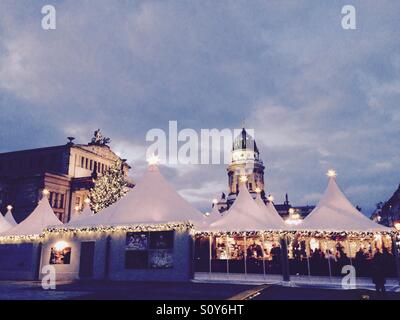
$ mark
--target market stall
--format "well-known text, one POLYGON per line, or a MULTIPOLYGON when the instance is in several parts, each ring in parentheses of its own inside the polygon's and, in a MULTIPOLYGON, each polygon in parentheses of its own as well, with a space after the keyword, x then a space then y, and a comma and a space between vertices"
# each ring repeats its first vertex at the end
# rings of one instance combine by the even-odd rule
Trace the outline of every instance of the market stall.
POLYGON ((396 270, 394 252, 392 245, 393 230, 370 220, 351 204, 336 183, 336 174, 333 170, 328 173, 329 179, 327 189, 314 210, 304 220, 300 225, 295 226, 296 232, 288 235, 288 256, 290 264, 290 271, 291 275, 341 276, 344 265, 351 265, 356 268, 357 276, 361 277, 370 276, 373 260, 377 253, 382 254, 386 267, 385 273, 389 276, 396 277, 396 270))
POLYGON ((157 165, 150 165, 144 176, 128 194, 111 206, 93 216, 75 220, 63 226, 50 228, 46 231, 43 252, 42 265, 49 263, 54 265, 59 279, 70 279, 85 278, 121 280, 162 281, 185 281, 192 278, 192 251, 193 247, 191 233, 193 221, 201 219, 202 215, 177 193, 161 174, 157 165), (53 258, 57 251, 67 248, 71 258, 66 264, 63 260, 53 258))
POLYGON ((239 187, 239 193, 234 203, 221 219, 211 224, 208 228, 198 232, 196 236, 195 257, 196 272, 223 273, 229 274, 234 273, 239 273, 246 274, 250 273, 267 275, 268 274, 277 274, 281 273, 281 233, 286 227, 282 219, 276 217, 267 209, 265 205, 261 206, 251 197, 246 185, 246 180, 242 177, 239 187))
POLYGON ((15 280, 35 280, 38 278, 41 249, 43 238, 43 232, 45 228, 51 225, 58 225, 62 224, 55 215, 47 199, 47 191, 43 191, 43 197, 39 202, 37 206, 31 214, 23 221, 17 225, 0 234, 0 279, 15 280))

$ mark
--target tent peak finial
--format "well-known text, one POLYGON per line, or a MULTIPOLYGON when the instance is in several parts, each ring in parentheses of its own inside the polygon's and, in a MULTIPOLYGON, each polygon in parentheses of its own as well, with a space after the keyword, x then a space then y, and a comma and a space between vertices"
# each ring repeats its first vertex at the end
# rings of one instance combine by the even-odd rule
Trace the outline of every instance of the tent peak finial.
POLYGON ((331 169, 329 169, 327 173, 327 176, 330 178, 336 178, 337 176, 337 172, 335 170, 331 169))
POLYGON ((158 155, 153 154, 152 156, 148 157, 148 159, 147 160, 149 169, 153 169, 157 168, 158 164, 159 166, 160 160, 160 159, 158 155))

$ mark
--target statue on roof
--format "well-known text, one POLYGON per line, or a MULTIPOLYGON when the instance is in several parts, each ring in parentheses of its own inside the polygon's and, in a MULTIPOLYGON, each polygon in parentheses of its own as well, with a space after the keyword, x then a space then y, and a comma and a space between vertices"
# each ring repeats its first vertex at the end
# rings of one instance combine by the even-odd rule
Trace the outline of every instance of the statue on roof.
POLYGON ((94 132, 94 135, 89 145, 106 146, 111 142, 111 139, 103 136, 100 129, 99 129, 94 132))

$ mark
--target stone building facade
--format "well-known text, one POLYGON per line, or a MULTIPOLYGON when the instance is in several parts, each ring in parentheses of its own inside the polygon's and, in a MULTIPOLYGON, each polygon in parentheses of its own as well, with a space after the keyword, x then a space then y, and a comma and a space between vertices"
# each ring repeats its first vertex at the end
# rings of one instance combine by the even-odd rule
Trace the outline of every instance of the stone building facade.
POLYGON ((384 204, 381 210, 380 216, 380 220, 379 222, 387 226, 391 227, 400 222, 400 184, 397 190, 396 190, 389 200, 385 203, 384 204))
MULTIPOLYGON (((83 208, 85 199, 88 195, 90 189, 93 185, 93 175, 101 175, 119 158, 108 145, 109 139, 103 138, 98 130, 90 143, 86 144, 73 144, 73 138, 69 138, 70 142, 64 145, 28 150, 0 153, 0 212, 5 212, 8 205, 13 206, 13 215, 18 223, 25 219, 35 208, 42 194, 43 188, 50 191, 49 200, 54 212, 61 221, 68 222, 75 213, 83 208)), ((123 169, 127 177, 130 166, 124 161, 123 169)))

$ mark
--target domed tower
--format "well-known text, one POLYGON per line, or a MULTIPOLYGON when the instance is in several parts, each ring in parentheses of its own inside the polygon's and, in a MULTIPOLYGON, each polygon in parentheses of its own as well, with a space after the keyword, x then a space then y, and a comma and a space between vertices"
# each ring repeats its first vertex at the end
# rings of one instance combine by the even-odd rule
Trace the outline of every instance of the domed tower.
POLYGON ((227 201, 229 207, 234 201, 238 193, 240 176, 245 175, 247 176, 247 186, 249 191, 255 199, 257 188, 264 192, 264 170, 265 168, 262 161, 259 156, 259 151, 253 137, 249 135, 245 129, 243 128, 240 134, 234 139, 231 162, 227 169, 229 181, 229 193, 227 201))

